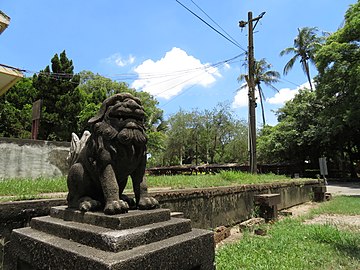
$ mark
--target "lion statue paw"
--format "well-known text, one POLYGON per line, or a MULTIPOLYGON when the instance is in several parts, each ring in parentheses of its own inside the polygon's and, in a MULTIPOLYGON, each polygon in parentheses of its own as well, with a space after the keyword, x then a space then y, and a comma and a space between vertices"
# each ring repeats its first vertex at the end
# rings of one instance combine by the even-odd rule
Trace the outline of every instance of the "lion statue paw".
POLYGON ((151 197, 142 197, 139 201, 138 208, 141 210, 147 210, 157 208, 159 207, 159 203, 158 202, 155 198, 151 197))
POLYGON ((109 202, 105 205, 104 212, 104 213, 108 215, 112 215, 117 214, 124 213, 128 212, 129 208, 129 207, 128 203, 122 200, 117 200, 109 202))

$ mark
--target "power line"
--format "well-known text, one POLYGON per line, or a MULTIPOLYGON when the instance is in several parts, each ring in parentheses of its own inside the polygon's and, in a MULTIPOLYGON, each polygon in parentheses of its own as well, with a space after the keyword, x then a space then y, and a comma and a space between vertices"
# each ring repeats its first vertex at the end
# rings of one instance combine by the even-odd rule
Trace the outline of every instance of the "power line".
MULTIPOLYGON (((114 81, 117 80, 125 81, 130 80, 130 81, 139 80, 139 81, 144 80, 158 79, 165 78, 169 78, 168 80, 159 82, 160 83, 164 83, 176 79, 180 77, 185 76, 198 71, 208 72, 209 69, 218 67, 225 64, 231 64, 239 61, 238 59, 246 53, 242 53, 231 58, 217 62, 218 63, 203 65, 203 66, 190 69, 179 70, 170 72, 162 73, 143 73, 139 76, 141 74, 131 73, 127 73, 108 75, 107 76, 101 75, 99 76, 106 77, 112 77, 114 81)), ((44 71, 36 72, 24 69, 23 72, 30 74, 35 74, 38 76, 42 76, 50 78, 54 80, 61 81, 66 81, 71 83, 78 84, 78 82, 68 81, 75 75, 80 75, 78 74, 61 73, 45 72, 44 71)))
POLYGON ((191 1, 192 3, 207 16, 211 21, 223 31, 226 35, 240 47, 242 46, 228 33, 214 20, 198 5, 192 0, 191 1))
POLYGON ((183 4, 178 0, 175 1, 179 4, 189 12, 200 20, 217 33, 230 42, 237 47, 241 49, 245 52, 247 51, 242 47, 230 39, 215 28, 203 19, 198 15, 183 4))
MULTIPOLYGON (((220 66, 225 64, 226 63, 232 63, 238 58, 243 55, 245 54, 243 53, 234 57, 217 63, 212 65, 208 65, 198 70, 201 71, 205 71, 203 72, 195 75, 189 78, 185 78, 185 80, 181 82, 171 86, 159 93, 153 95, 155 96, 159 96, 164 93, 171 90, 176 87, 194 79, 195 78, 199 76, 204 76, 204 74, 209 72, 210 69, 215 69, 220 66)), ((182 77, 187 75, 191 73, 188 72, 183 74, 176 76, 169 75, 172 77, 170 79, 156 83, 154 83, 150 86, 154 87, 152 86, 163 84, 173 80, 177 80, 182 77)), ((141 78, 141 76, 139 80, 143 79, 141 78)), ((146 78, 143 80, 147 80, 146 78)))

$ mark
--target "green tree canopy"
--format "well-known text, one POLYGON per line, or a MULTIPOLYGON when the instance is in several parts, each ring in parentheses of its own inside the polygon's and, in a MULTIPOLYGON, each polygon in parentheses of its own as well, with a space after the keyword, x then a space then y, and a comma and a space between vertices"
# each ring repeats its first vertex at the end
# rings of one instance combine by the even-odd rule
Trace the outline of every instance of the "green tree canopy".
POLYGON ((360 160, 360 87, 359 83, 360 79, 360 1, 350 7, 345 15, 345 23, 343 27, 328 37, 326 44, 321 47, 316 56, 316 62, 319 72, 317 79, 317 98, 322 102, 324 109, 319 116, 321 120, 323 132, 332 147, 345 152, 349 158, 353 176, 356 176, 353 166, 354 162, 360 160))
POLYGON ((37 90, 33 87, 31 78, 24 78, 19 81, 5 94, 0 97, 0 136, 4 137, 31 138, 32 114, 32 104, 36 99, 37 94, 37 90))
POLYGON ((317 36, 318 28, 314 27, 304 27, 302 28, 298 28, 298 34, 295 38, 293 47, 286 48, 280 52, 280 56, 288 55, 289 54, 293 54, 293 56, 286 64, 283 71, 285 75, 293 68, 295 61, 299 60, 302 68, 307 77, 308 81, 310 85, 310 89, 313 90, 310 73, 309 62, 315 64, 315 54, 321 45, 325 38, 317 36))
POLYGON ((207 164, 235 162, 241 163, 247 161, 247 127, 244 121, 237 120, 234 116, 230 108, 229 104, 218 104, 218 106, 212 110, 207 110, 201 111, 195 110, 188 112, 181 110, 177 113, 171 116, 168 121, 168 129, 166 133, 166 148, 161 159, 162 163, 157 165, 199 164, 203 163, 207 164))
POLYGON ((80 76, 74 73, 74 67, 72 61, 67 58, 65 50, 60 54, 60 58, 56 53, 51 60, 51 68, 48 66, 43 70, 33 76, 33 84, 38 92, 37 98, 42 100, 43 104, 42 111, 42 117, 39 132, 39 138, 46 140, 62 140, 66 141, 70 140, 72 131, 78 131, 77 117, 82 108, 82 98, 78 88, 77 87, 80 82, 80 76))
MULTIPOLYGON (((279 123, 274 127, 265 127, 258 141, 260 159, 267 161, 290 161, 301 162, 305 159, 316 159, 325 154, 331 162, 338 165, 337 168, 344 169, 341 164, 346 164, 350 170, 352 177, 356 177, 355 164, 360 162, 360 88, 359 84, 360 78, 360 0, 356 4, 352 5, 346 13, 344 26, 329 36, 323 44, 316 49, 316 54, 307 56, 310 60, 313 56, 319 73, 315 80, 317 86, 315 91, 301 90, 292 101, 287 102, 278 112, 279 123)), ((288 52, 296 52, 291 48, 288 52)))
MULTIPOLYGON (((259 60, 255 60, 255 65, 254 82, 256 86, 259 93, 261 107, 262 113, 263 125, 264 127, 266 123, 265 119, 265 115, 263 101, 265 98, 265 96, 261 86, 262 83, 271 88, 277 90, 274 86, 273 84, 278 82, 280 77, 280 76, 279 72, 272 70, 271 69, 272 65, 267 62, 265 58, 263 58, 259 60)), ((238 82, 245 81, 247 82, 247 76, 249 75, 243 74, 239 74, 241 75, 238 78, 238 82)), ((240 89, 242 89, 248 85, 244 84, 243 84, 240 89)))

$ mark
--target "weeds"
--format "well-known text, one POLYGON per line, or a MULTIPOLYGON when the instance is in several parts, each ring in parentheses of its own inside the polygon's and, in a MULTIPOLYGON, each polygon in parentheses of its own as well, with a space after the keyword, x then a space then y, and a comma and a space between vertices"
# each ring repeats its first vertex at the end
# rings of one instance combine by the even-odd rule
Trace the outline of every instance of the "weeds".
MULTIPOLYGON (((348 231, 343 231, 334 226, 326 225, 306 225, 302 223, 303 218, 292 219, 288 217, 268 227, 268 234, 265 238, 246 233, 242 239, 238 243, 225 246, 217 251, 216 256, 216 261, 217 269, 235 270, 240 269, 352 269, 360 269, 360 234, 348 231)), ((325 203, 320 208, 313 211, 315 213, 329 214, 334 213, 343 214, 356 213, 360 212, 360 198, 337 197, 333 200, 325 203)))

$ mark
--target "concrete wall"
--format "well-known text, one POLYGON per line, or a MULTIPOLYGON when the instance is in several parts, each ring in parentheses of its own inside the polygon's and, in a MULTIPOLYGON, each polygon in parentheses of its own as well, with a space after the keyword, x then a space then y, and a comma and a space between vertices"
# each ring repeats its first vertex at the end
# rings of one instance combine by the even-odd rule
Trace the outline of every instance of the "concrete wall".
POLYGON ((258 194, 279 193, 281 197, 281 202, 278 206, 279 210, 284 209, 312 200, 313 196, 312 188, 320 183, 318 180, 306 180, 302 181, 290 181, 285 183, 254 185, 247 185, 227 187, 221 187, 201 189, 188 189, 157 193, 151 194, 159 200, 161 207, 170 209, 173 211, 178 211, 183 212, 185 217, 191 219, 193 227, 208 229, 217 227, 221 225, 229 226, 245 220, 251 217, 254 212, 254 196, 258 194))
POLYGON ((67 174, 68 166, 66 159, 70 148, 70 143, 66 142, 59 142, 41 141, 5 138, 0 138, 0 178, 20 178, 24 177, 29 178, 35 178, 43 176, 46 177, 55 177, 62 176, 67 174))
MULTIPOLYGON (((229 226, 248 219, 254 213, 254 196, 258 194, 271 193, 279 193, 281 196, 281 204, 278 206, 279 210, 283 209, 312 200, 313 196, 312 188, 321 184, 316 180, 308 180, 301 182, 291 182, 274 184, 252 185, 198 189, 190 189, 166 191, 152 193, 159 201, 162 208, 168 208, 175 212, 183 212, 185 218, 190 218, 192 222, 192 227, 208 229, 215 228, 221 225, 229 226)), ((12 229, 28 226, 32 217, 43 216, 48 215, 51 207, 67 204, 65 199, 50 199, 48 200, 40 200, 0 203, 0 269, 1 269, 3 245, 9 237, 12 229)))
MULTIPOLYGON (((185 217, 191 219, 193 227, 206 229, 215 228, 221 225, 229 226, 243 221, 251 217, 254 211, 254 196, 258 194, 271 193, 279 193, 281 196, 281 202, 277 209, 283 209, 312 200, 313 196, 312 188, 319 185, 318 180, 308 180, 301 182, 292 182, 275 184, 253 185, 198 189, 189 189, 155 192, 151 194, 159 200, 162 208, 168 208, 175 212, 183 212, 185 217)), ((0 203, 0 238, 8 237, 12 229, 26 226, 32 217, 48 215, 51 207, 66 204, 65 199, 53 199, 49 200, 40 200, 0 203)))

